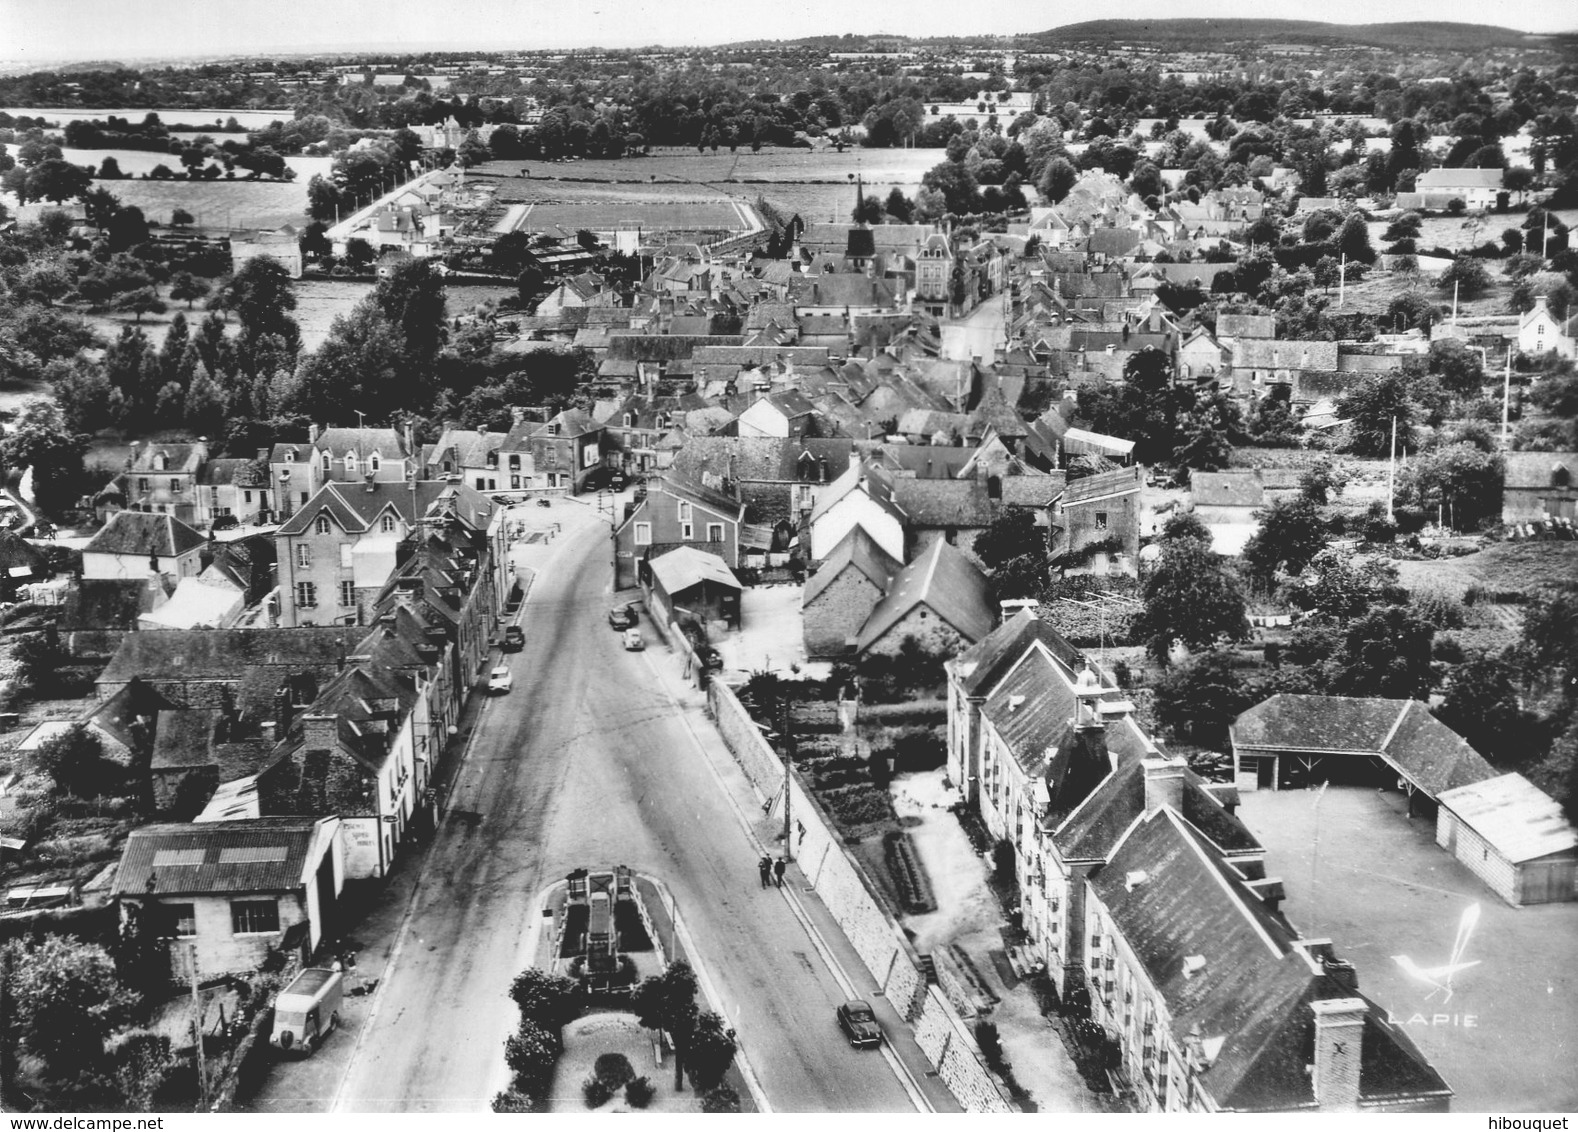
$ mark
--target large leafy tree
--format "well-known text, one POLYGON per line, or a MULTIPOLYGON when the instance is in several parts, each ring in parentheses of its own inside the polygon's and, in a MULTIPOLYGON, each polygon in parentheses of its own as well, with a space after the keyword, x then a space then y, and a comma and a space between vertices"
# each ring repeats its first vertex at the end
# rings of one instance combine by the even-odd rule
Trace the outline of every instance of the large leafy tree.
POLYGON ((1369 376, 1340 398, 1338 406, 1339 415, 1350 422, 1350 446, 1356 454, 1368 456, 1386 456, 1390 453, 1395 420, 1397 450, 1401 453, 1414 447, 1414 423, 1418 409, 1411 398, 1408 378, 1400 373, 1387 373, 1369 376))
POLYGON ((1497 517, 1501 511, 1505 467, 1501 455, 1487 452, 1469 442, 1458 442, 1426 452, 1410 462, 1400 485, 1402 493, 1428 514, 1439 510, 1444 520, 1455 528, 1472 530, 1497 517))
POLYGON ((0 441, 0 460, 6 467, 20 470, 31 466, 33 470, 35 496, 41 508, 48 514, 59 515, 74 505, 85 486, 84 455, 87 449, 88 437, 69 428, 59 407, 53 402, 39 398, 28 401, 11 432, 0 441))
POLYGON ((533 1021, 552 1033, 557 1033, 580 1013, 584 995, 577 981, 567 976, 554 974, 537 968, 528 968, 515 978, 510 987, 510 995, 519 1008, 523 1018, 533 1021))
POLYGON ((1436 716, 1464 737, 1476 750, 1489 759, 1498 760, 1513 754, 1527 743, 1527 732, 1521 727, 1522 713, 1516 686, 1517 668, 1500 657, 1483 656, 1467 660, 1453 668, 1447 676, 1444 701, 1435 711, 1436 716))
POLYGON ((1117 387, 1081 389, 1077 408, 1081 417, 1090 421, 1096 430, 1135 441, 1135 458, 1146 464, 1162 463, 1169 459, 1177 446, 1177 427, 1180 410, 1192 404, 1191 391, 1173 385, 1173 369, 1169 355, 1153 347, 1147 347, 1132 354, 1125 363, 1123 384, 1117 387))
POLYGON ((98 1068, 104 1059, 104 1041, 126 1017, 131 999, 118 982, 113 960, 104 948, 59 935, 46 935, 37 941, 7 940, 0 958, 8 1007, 25 1047, 41 1059, 49 1076, 61 1081, 98 1068))
POLYGON ((1145 582, 1145 608, 1135 622, 1134 632, 1145 641, 1152 656, 1164 662, 1174 639, 1193 649, 1210 647, 1219 641, 1246 639, 1248 632, 1245 598, 1240 582, 1227 565, 1203 543, 1191 538, 1163 541, 1161 557, 1145 582))
POLYGON ((285 409, 320 420, 341 421, 352 419, 357 408, 367 413, 382 407, 388 412, 402 407, 417 390, 401 379, 406 367, 398 333, 373 305, 363 302, 346 315, 337 315, 323 344, 300 364, 285 409))
POLYGON ((1317 507, 1308 498, 1277 499, 1270 507, 1257 513, 1260 523, 1259 528, 1246 544, 1242 553, 1251 575, 1259 585, 1269 588, 1278 570, 1297 575, 1326 544, 1326 527, 1317 507))
POLYGON ((299 328, 290 314, 298 306, 288 268, 270 256, 257 256, 247 261, 231 278, 223 290, 222 305, 236 314, 243 327, 244 337, 279 336, 294 348, 299 347, 300 337, 299 328))
POLYGON ((443 279, 427 259, 413 259, 402 264, 380 283, 371 298, 378 311, 399 333, 403 351, 413 371, 429 365, 443 344, 446 336, 446 299, 443 279))
POLYGON ((696 1000, 698 986, 695 974, 686 962, 676 961, 668 966, 662 974, 645 978, 636 988, 633 1006, 643 1025, 667 1031, 673 1041, 675 1056, 675 1091, 683 1090, 683 1071, 700 1016, 696 1000))
POLYGON ((1330 687, 1333 694, 1366 697, 1397 698, 1424 698, 1432 685, 1431 648, 1434 635, 1434 626, 1405 606, 1392 604, 1372 611, 1347 627, 1341 646, 1329 661, 1330 687))
POLYGON ((1234 667, 1231 650, 1211 649, 1170 670, 1155 686, 1155 703, 1158 720, 1174 734, 1192 741, 1213 746, 1222 744, 1227 737, 1227 728, 1235 717, 1254 704, 1254 693, 1234 667))

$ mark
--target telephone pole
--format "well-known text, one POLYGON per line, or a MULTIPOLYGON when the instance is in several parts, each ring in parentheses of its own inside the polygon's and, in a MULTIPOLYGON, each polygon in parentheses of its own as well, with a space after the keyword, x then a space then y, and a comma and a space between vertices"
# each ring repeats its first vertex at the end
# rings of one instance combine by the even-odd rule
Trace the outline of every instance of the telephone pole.
POLYGON ((196 1066, 203 1112, 210 1111, 209 1083, 206 1068, 206 1062, 202 1024, 203 1012, 201 995, 199 989, 198 977, 197 948, 194 941, 191 948, 190 981, 194 1015, 192 1024, 195 1042, 196 1066))

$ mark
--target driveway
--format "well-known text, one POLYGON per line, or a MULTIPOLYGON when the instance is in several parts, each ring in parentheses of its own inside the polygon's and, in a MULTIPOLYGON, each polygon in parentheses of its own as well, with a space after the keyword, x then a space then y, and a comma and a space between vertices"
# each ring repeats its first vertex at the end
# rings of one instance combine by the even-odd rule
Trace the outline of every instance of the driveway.
POLYGON ((1578 1080, 1571 1071, 1578 1044, 1578 902, 1512 909, 1434 842, 1433 822, 1407 819, 1402 795, 1359 787, 1328 787, 1316 808, 1316 791, 1245 792, 1239 815, 1267 848, 1267 875, 1282 877, 1289 895, 1281 908, 1306 937, 1331 937, 1339 956, 1356 963, 1361 991, 1390 1011, 1455 1090, 1454 1112, 1570 1111, 1578 1107, 1578 1080), (1422 968, 1447 964, 1464 910, 1476 902, 1482 911, 1462 958, 1479 964, 1456 975, 1451 998, 1409 978, 1393 957, 1403 955, 1422 968))
MULTIPOLYGON (((393 885, 363 931, 364 954, 390 956, 370 1006, 347 1020, 347 1033, 307 1063, 282 1063, 251 1107, 279 1111, 480 1111, 508 1081, 501 1049, 518 1016, 507 995, 509 980, 530 961, 541 890, 576 867, 622 863, 668 883, 704 974, 773 1110, 914 1112, 915 1106, 883 1058, 858 1056, 839 1040, 832 1016, 841 991, 787 902, 777 892, 760 890, 755 865, 759 851, 725 792, 756 804, 739 769, 711 761, 689 730, 708 727, 699 702, 677 703, 655 677, 652 654, 626 653, 606 621, 611 577, 607 521, 567 522, 548 548, 536 546, 525 612, 526 648, 505 658, 514 673, 514 690, 484 706, 402 927, 398 921, 410 886, 393 885)), ((581 504, 555 501, 568 515, 581 504)))

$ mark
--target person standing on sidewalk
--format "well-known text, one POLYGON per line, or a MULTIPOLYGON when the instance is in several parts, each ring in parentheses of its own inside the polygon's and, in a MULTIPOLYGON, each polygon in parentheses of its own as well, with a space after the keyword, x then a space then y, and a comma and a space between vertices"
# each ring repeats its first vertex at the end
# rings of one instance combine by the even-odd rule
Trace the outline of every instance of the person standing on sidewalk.
POLYGON ((764 889, 770 886, 772 863, 771 859, 768 855, 764 854, 759 858, 758 866, 760 881, 760 887, 764 889))
POLYGON ((782 858, 780 858, 773 863, 773 875, 777 887, 782 888, 784 875, 786 870, 786 861, 782 858))

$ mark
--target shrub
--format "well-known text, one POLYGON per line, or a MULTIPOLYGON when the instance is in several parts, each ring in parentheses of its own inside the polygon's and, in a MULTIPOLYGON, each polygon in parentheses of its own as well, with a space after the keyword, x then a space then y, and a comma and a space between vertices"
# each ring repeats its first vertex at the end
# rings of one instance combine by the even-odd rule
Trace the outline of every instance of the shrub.
POLYGON ((625 1099, 632 1106, 639 1109, 646 1109, 655 1095, 655 1088, 647 1076, 638 1076, 629 1081, 625 1088, 625 1099))
POLYGON ((720 1085, 704 1093, 702 1097, 702 1108, 704 1113, 737 1113, 741 1112, 740 1098, 737 1092, 728 1085, 720 1085))
POLYGON ((605 1083, 612 1090, 617 1090, 635 1078, 635 1072, 628 1058, 620 1053, 612 1052, 600 1055, 595 1061, 593 1072, 597 1079, 605 1083))
POLYGON ((610 1100, 614 1091, 607 1083, 595 1076, 590 1076, 582 1084, 583 1097, 588 1108, 596 1108, 610 1100))
POLYGON ((535 1103, 531 1098, 513 1089, 509 1089, 496 1094, 491 1103, 491 1110, 496 1113, 529 1113, 535 1111, 535 1103))
POLYGON ((1461 603, 1449 593, 1438 589, 1420 591, 1412 596, 1411 602, 1419 616, 1433 625, 1438 631, 1462 628, 1465 623, 1464 609, 1461 603))

